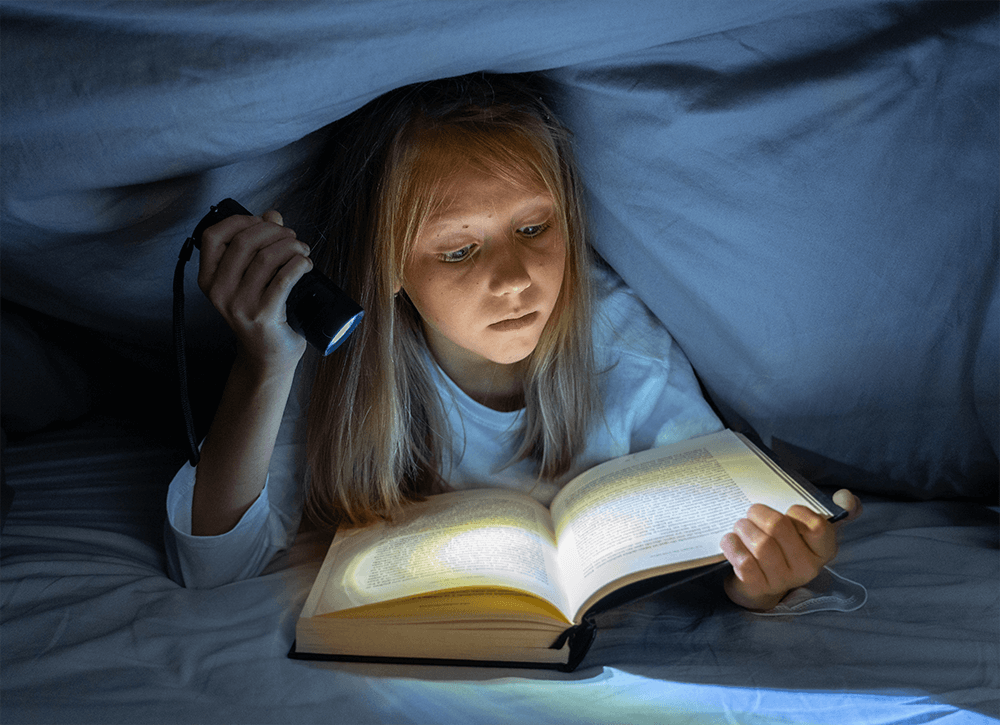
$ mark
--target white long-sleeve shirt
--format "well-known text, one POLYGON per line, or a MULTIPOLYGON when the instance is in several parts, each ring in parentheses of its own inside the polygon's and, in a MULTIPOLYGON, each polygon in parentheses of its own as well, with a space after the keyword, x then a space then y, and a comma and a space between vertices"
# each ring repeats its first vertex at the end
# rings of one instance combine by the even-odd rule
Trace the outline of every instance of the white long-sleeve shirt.
MULTIPOLYGON (((613 273, 602 270, 595 272, 594 347, 603 412, 593 422, 583 450, 575 458, 571 470, 557 482, 540 482, 529 460, 504 468, 517 448, 516 436, 524 411, 499 412, 473 401, 428 357, 453 436, 452 454, 444 465, 443 475, 453 489, 495 487, 523 490, 548 505, 561 485, 589 467, 619 456, 720 430, 722 425, 703 398, 689 362, 662 324, 613 273)), ((171 482, 167 502, 166 548, 171 577, 189 587, 208 588, 257 575, 277 552, 291 544, 301 519, 305 483, 305 415, 313 368, 308 362, 301 364, 284 414, 263 492, 232 530, 219 536, 191 536, 190 522, 195 469, 186 463, 171 482)))

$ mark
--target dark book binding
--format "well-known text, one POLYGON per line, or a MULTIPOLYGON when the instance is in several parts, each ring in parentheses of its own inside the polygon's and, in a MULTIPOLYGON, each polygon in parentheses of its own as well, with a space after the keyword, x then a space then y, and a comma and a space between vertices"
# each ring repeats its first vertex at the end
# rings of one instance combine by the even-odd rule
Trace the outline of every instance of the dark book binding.
POLYGON ((294 640, 288 654, 288 658, 315 661, 334 661, 354 663, 456 666, 467 666, 524 669, 543 669, 570 672, 574 671, 584 659, 595 637, 596 625, 592 620, 585 620, 583 624, 575 625, 564 631, 552 645, 550 649, 561 649, 569 643, 569 656, 566 663, 530 662, 432 658, 384 657, 298 652, 294 640))
POLYGON ((728 567, 728 561, 639 581, 616 590, 593 605, 584 615, 581 624, 573 625, 562 632, 552 645, 550 649, 563 649, 568 643, 569 655, 566 663, 550 663, 433 658, 383 657, 298 652, 294 640, 288 654, 289 658, 301 660, 385 664, 465 666, 525 669, 541 669, 574 672, 584 660, 594 641, 598 628, 596 617, 612 609, 650 597, 728 567))

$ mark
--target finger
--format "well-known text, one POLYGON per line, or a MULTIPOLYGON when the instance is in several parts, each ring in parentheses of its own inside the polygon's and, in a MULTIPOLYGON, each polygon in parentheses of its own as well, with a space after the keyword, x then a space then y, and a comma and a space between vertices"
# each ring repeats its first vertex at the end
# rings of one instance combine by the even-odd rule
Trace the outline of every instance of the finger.
POLYGON ((748 517, 737 521, 733 528, 733 532, 740 540, 745 549, 752 555, 766 580, 769 588, 776 589, 789 577, 790 570, 784 554, 778 541, 767 533, 748 517))
MULTIPOLYGON (((295 232, 272 223, 256 220, 256 223, 244 228, 233 235, 217 265, 211 283, 210 297, 217 306, 224 305, 237 294, 243 284, 245 275, 260 253, 272 245, 292 239, 295 232)), ((249 292, 258 296, 262 288, 259 278, 257 284, 249 292)))
POLYGON ((256 217, 241 215, 233 215, 216 224, 209 227, 203 232, 199 246, 199 267, 198 282, 201 289, 207 293, 218 272, 218 266, 232 239, 236 234, 260 222, 256 217))
MULTIPOLYGON (((747 522, 758 530, 754 531, 744 524, 743 529, 749 534, 748 545, 761 562, 762 567, 770 583, 775 586, 794 586, 812 580, 821 566, 821 558, 808 545, 792 517, 783 515, 767 506, 757 504, 748 509, 747 522), (776 548, 780 556, 774 552, 776 548)), ((804 516, 810 512, 805 509, 799 514, 804 516)))
POLYGON ((288 294, 296 282, 313 267, 313 263, 308 256, 309 250, 308 246, 296 240, 285 240, 260 251, 248 269, 242 285, 251 299, 256 300, 260 308, 274 315, 275 319, 285 320, 284 312, 288 294))
POLYGON ((781 554, 781 559, 786 559, 781 544, 780 538, 789 536, 788 528, 794 528, 788 520, 779 512, 766 505, 757 503, 748 508, 746 518, 736 523, 740 527, 737 531, 741 536, 755 555, 768 553, 772 549, 781 554))
POLYGON ((249 263, 243 275, 241 287, 256 298, 260 297, 271 283, 278 270, 296 256, 309 257, 310 248, 305 243, 290 237, 284 237, 258 249, 249 263))
POLYGON ((791 507, 787 513, 788 519, 792 522, 801 538, 816 558, 824 565, 833 559, 837 552, 836 529, 821 515, 804 506, 796 505, 791 507))
POLYGON ((283 219, 281 214, 276 210, 271 209, 262 214, 262 220, 273 223, 283 227, 283 219))
POLYGON ((295 254, 283 265, 276 272, 262 295, 261 302, 265 310, 270 311, 274 318, 287 321, 286 309, 287 299, 291 290, 298 281, 313 268, 313 262, 309 257, 301 254, 295 254))
POLYGON ((769 590, 769 585, 765 574, 753 554, 738 535, 734 533, 726 533, 720 542, 720 547, 723 553, 732 566, 734 573, 743 585, 741 589, 747 592, 763 592, 769 590))

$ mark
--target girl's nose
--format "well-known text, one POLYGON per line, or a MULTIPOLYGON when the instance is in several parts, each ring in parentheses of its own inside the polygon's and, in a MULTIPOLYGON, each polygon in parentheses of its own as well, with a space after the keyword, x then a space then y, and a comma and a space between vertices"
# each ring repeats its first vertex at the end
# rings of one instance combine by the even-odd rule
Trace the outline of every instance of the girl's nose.
POLYGON ((505 243, 503 250, 498 250, 491 269, 489 283, 491 292, 496 295, 518 294, 531 285, 531 278, 521 258, 517 249, 511 249, 511 245, 505 243))

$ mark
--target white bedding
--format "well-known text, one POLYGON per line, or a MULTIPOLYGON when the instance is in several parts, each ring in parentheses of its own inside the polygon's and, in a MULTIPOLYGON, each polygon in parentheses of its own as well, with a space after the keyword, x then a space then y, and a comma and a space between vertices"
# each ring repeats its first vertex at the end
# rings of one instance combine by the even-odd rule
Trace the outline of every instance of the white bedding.
POLYGON ((164 575, 160 525, 166 486, 179 455, 154 439, 156 431, 97 418, 83 427, 11 442, 4 456, 7 478, 17 492, 2 537, 2 650, 2 722, 458 723, 675 723, 976 723, 1000 716, 997 512, 973 503, 867 501, 863 518, 847 527, 836 570, 868 588, 868 602, 856 612, 822 612, 800 617, 762 618, 730 606, 713 582, 693 584, 601 616, 595 644, 577 672, 303 662, 287 659, 297 616, 326 547, 323 534, 306 533, 259 578, 208 591, 181 589, 164 575))

